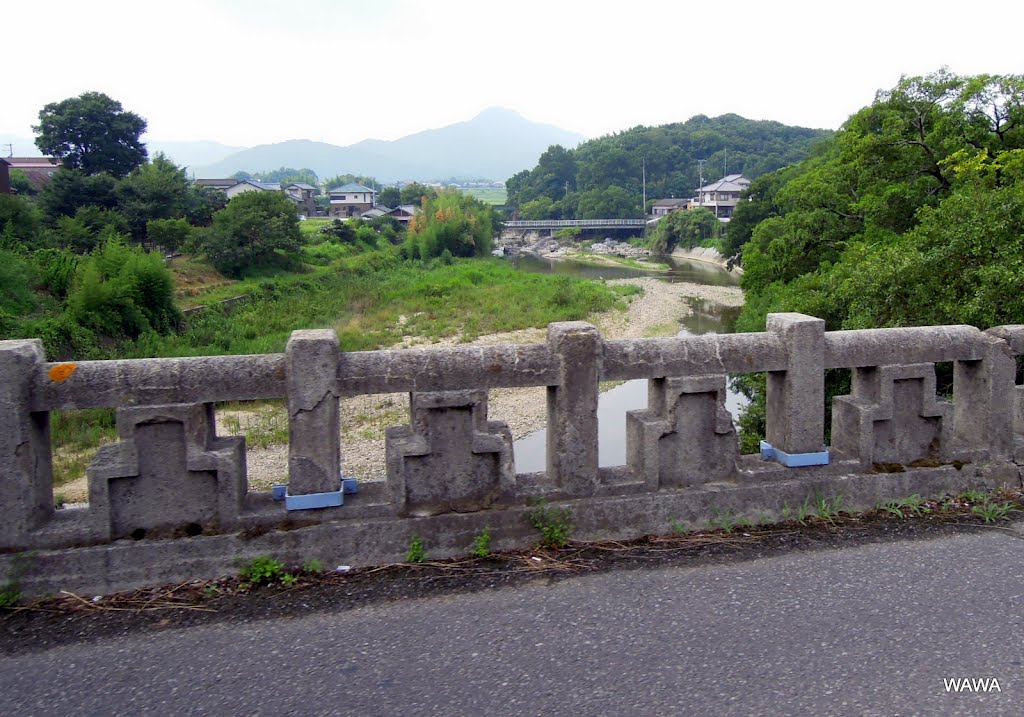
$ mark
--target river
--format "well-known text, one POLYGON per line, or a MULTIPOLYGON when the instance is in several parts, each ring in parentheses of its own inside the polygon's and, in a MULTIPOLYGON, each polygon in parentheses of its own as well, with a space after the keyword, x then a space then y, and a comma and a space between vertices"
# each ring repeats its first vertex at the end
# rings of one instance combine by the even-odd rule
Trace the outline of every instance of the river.
MULTIPOLYGON (((587 278, 617 279, 622 278, 653 277, 671 282, 688 282, 719 286, 734 286, 739 284, 738 277, 713 264, 658 256, 657 261, 670 264, 670 271, 652 271, 607 265, 597 266, 564 259, 552 260, 530 255, 522 255, 511 260, 520 270, 572 275, 587 278)), ((645 409, 647 405, 647 380, 639 379, 626 382, 600 394, 598 410, 599 438, 599 466, 606 467, 624 465, 626 458, 625 435, 625 415, 627 411, 645 409)), ((690 305, 693 313, 680 321, 679 335, 695 335, 733 332, 740 309, 701 299, 690 299, 690 305)), ((545 468, 546 429, 541 429, 514 442, 514 454, 517 473, 542 472, 545 468)), ((726 406, 735 417, 746 401, 743 396, 730 390, 727 395, 726 406)))

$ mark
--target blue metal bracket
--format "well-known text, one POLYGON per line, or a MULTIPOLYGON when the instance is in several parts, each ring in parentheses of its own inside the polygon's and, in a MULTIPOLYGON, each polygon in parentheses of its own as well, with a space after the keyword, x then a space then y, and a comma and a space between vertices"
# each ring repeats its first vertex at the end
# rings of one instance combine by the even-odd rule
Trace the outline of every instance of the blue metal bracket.
POLYGON ((761 460, 773 460, 787 467, 800 467, 828 465, 830 461, 830 457, 827 447, 823 445, 820 452, 790 454, 775 448, 768 441, 761 440, 760 445, 761 460))
POLYGON ((345 494, 354 494, 358 492, 358 481, 354 478, 346 478, 342 477, 339 481, 339 490, 330 492, 300 495, 293 496, 288 494, 288 484, 280 484, 272 486, 272 499, 276 501, 285 501, 285 510, 303 510, 330 507, 337 507, 343 505, 345 494))
POLYGON ((285 508, 290 511, 295 510, 304 510, 321 508, 342 506, 344 501, 344 495, 342 489, 338 491, 299 495, 293 496, 286 493, 285 498, 285 508))

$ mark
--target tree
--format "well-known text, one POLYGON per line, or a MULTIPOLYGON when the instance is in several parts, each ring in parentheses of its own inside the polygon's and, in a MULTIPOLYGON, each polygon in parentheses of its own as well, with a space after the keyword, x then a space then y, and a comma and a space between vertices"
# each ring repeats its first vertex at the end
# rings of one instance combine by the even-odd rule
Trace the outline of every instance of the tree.
POLYGON ((400 194, 400 203, 406 205, 414 205, 418 207, 422 206, 424 199, 430 200, 438 197, 438 192, 432 187, 415 182, 413 182, 402 188, 400 194))
POLYGON ((329 178, 324 181, 324 186, 328 190, 351 183, 360 184, 376 191, 380 190, 382 186, 375 178, 367 176, 348 174, 340 174, 329 178))
POLYGON ((116 190, 119 207, 130 223, 132 237, 139 242, 145 238, 147 221, 158 219, 173 219, 182 218, 188 208, 190 184, 184 168, 176 165, 162 153, 158 153, 151 161, 139 166, 118 183, 116 190))
POLYGON ((401 204, 401 198, 400 189, 397 187, 389 187, 382 188, 378 196, 379 203, 390 208, 394 208, 401 204))
MULTIPOLYGON (((34 246, 40 227, 39 212, 29 201, 17 195, 0 194, 0 237, 7 237, 13 242, 27 246, 34 246)), ((6 244, 6 240, 0 238, 0 244, 6 244)))
POLYGON ((435 199, 429 199, 424 202, 423 212, 411 219, 403 249, 403 255, 415 259, 426 259, 440 256, 446 252, 451 256, 466 257, 488 255, 492 249, 493 225, 491 208, 471 196, 450 189, 441 191, 435 199))
POLYGON ((121 178, 146 161, 147 151, 139 139, 146 129, 146 121, 136 114, 124 110, 119 102, 100 92, 87 92, 77 97, 45 105, 39 114, 40 124, 32 128, 37 134, 36 145, 43 154, 57 158, 69 169, 80 169, 86 176, 106 172, 121 178))
POLYGON ((282 193, 268 191, 242 193, 229 201, 226 207, 214 216, 213 225, 202 241, 202 249, 216 268, 226 274, 237 276, 247 267, 274 259, 280 251, 293 251, 299 249, 303 242, 294 206, 282 193))
POLYGON ((11 188, 18 194, 24 196, 33 196, 38 193, 31 183, 28 177, 23 170, 17 169, 11 169, 9 172, 10 184, 11 188))
POLYGON ((83 264, 80 275, 68 297, 68 315, 78 324, 99 334, 117 338, 134 338, 147 331, 170 333, 182 318, 174 299, 174 281, 160 254, 144 252, 140 247, 127 247, 121 239, 114 237, 96 249, 83 264))
POLYGON ((689 210, 673 211, 660 219, 656 225, 650 240, 651 250, 657 253, 671 253, 676 246, 688 248, 698 245, 705 239, 717 237, 720 231, 720 223, 712 212, 703 206, 689 210))
POLYGON ((113 210, 117 205, 117 198, 115 193, 116 181, 111 175, 104 173, 89 176, 78 170, 60 167, 50 182, 39 195, 37 201, 48 221, 52 223, 62 216, 74 216, 79 207, 92 205, 113 210))
POLYGON ((579 193, 578 203, 576 213, 579 218, 588 219, 642 218, 641 195, 632 193, 621 187, 613 185, 600 189, 595 189, 579 193))
POLYGON ((168 219, 154 219, 147 222, 146 231, 148 240, 160 247, 165 251, 172 252, 182 249, 192 232, 192 226, 184 219, 168 219))

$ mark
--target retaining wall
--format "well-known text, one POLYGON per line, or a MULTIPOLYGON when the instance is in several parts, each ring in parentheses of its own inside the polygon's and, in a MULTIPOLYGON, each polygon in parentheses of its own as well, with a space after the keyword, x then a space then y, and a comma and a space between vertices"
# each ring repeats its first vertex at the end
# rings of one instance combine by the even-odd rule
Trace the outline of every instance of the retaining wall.
POLYGON ((284 354, 48 363, 40 341, 0 341, 0 579, 18 565, 26 595, 67 590, 97 593, 145 584, 233 573, 241 559, 270 554, 286 562, 361 565, 402 560, 414 535, 434 558, 466 553, 486 526, 495 549, 527 546, 538 538, 528 518, 538 498, 570 509, 577 539, 623 539, 684 527, 701 528, 715 515, 770 521, 814 499, 840 497, 848 508, 870 508, 880 500, 1020 483, 1018 464, 1024 462, 1024 414, 1015 375, 1015 357, 1024 352, 1024 326, 1007 326, 983 332, 968 325, 826 332, 822 320, 799 314, 772 314, 765 333, 604 341, 594 326, 580 322, 551 324, 544 344, 340 352, 332 331, 294 331, 284 354), (286 398, 289 417, 289 479, 272 493, 248 491, 244 438, 216 435, 212 402, 286 398), (54 510, 51 468, 50 410, 116 406, 119 441, 100 448, 88 470, 88 506, 54 510), (410 393, 410 423, 386 430, 387 480, 342 483, 339 397, 396 391, 410 393), (509 428, 487 414, 487 389, 546 385, 548 398, 547 463, 543 473, 516 473, 509 428), (649 407, 626 414, 627 465, 599 468, 597 418, 599 381, 649 379, 649 407), (767 439, 759 456, 740 456, 736 431, 724 404, 727 375, 767 371, 767 439), (824 447, 824 370, 852 368, 852 392, 833 402, 831 446, 824 447), (951 401, 935 395, 935 362, 953 362, 954 385, 951 401))

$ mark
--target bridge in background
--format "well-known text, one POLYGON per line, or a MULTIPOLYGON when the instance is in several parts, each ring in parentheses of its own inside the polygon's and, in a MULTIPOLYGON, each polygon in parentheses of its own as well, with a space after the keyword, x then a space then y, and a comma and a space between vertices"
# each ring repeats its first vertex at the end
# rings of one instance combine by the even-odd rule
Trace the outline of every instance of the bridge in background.
POLYGON ((503 223, 504 229, 530 229, 553 230, 575 227, 583 229, 607 229, 644 228, 647 224, 647 219, 598 219, 576 220, 527 220, 507 221, 503 223))

